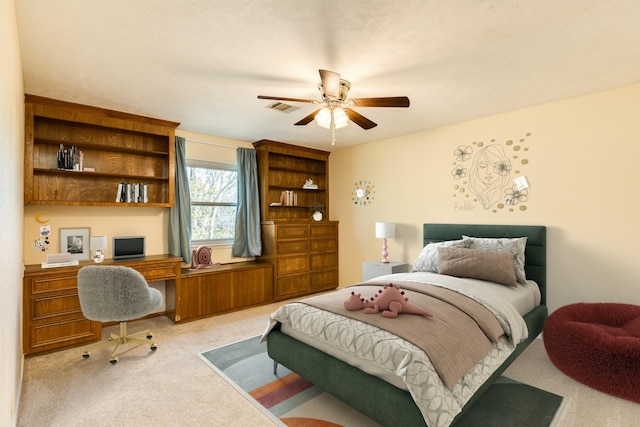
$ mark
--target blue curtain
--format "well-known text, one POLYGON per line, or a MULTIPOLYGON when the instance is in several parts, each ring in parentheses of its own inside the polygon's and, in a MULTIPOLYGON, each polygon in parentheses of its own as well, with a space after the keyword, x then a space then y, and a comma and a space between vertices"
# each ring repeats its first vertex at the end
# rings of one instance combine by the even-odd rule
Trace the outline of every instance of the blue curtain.
POLYGON ((261 255, 262 249, 261 243, 259 195, 258 192, 258 179, 256 153, 255 149, 237 148, 237 168, 238 195, 235 234, 232 253, 233 257, 248 257, 261 255))
POLYGON ((191 263, 191 218, 190 195, 186 166, 185 147, 185 138, 181 137, 175 137, 175 192, 174 207, 171 208, 169 222, 169 250, 170 254, 182 257, 185 263, 191 263))

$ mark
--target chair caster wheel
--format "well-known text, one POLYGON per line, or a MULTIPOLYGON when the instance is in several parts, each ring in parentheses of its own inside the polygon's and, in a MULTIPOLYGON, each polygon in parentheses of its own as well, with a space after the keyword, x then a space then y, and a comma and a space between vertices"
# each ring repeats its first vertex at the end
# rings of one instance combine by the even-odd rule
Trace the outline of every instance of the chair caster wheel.
POLYGON ((115 365, 118 361, 117 357, 115 358, 110 359, 110 361, 109 361, 111 365, 115 365))
POLYGON ((150 333, 145 337, 150 340, 151 339, 153 338, 152 334, 150 333))
POLYGON ((153 345, 149 348, 153 351, 156 351, 157 350, 157 346, 156 345, 153 345))
POLYGON ((82 355, 83 359, 88 359, 90 357, 90 353, 88 352, 86 352, 82 355))

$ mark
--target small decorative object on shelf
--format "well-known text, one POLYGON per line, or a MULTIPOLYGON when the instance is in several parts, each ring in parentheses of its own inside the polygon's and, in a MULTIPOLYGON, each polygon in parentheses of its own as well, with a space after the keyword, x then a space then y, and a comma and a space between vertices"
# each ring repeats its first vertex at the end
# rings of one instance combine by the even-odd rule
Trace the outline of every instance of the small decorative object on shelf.
POLYGON ((83 171, 83 151, 76 149, 78 148, 74 145, 69 149, 65 148, 64 144, 60 144, 57 156, 57 168, 60 170, 66 170, 83 171))
POLYGON ((318 189, 318 185, 313 183, 313 180, 311 179, 307 179, 305 182, 304 186, 303 184, 303 189, 318 189))
POLYGON ((321 203, 317 202, 313 202, 310 207, 314 212, 311 218, 316 221, 320 221, 323 219, 323 215, 324 207, 321 203))
POLYGON ((92 258, 95 263, 103 263, 105 256, 102 250, 106 249, 107 245, 107 240, 106 236, 92 236, 90 240, 90 249, 95 251, 92 258))

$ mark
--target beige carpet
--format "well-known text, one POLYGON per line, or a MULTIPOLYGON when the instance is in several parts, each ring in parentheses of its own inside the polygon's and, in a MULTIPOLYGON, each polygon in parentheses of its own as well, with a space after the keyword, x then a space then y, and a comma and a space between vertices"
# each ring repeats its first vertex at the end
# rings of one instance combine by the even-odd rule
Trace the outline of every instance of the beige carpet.
MULTIPOLYGON (((88 360, 81 359, 82 348, 71 349, 26 359, 18 422, 19 426, 228 426, 274 426, 272 422, 198 358, 197 353, 262 333, 267 323, 268 315, 278 307, 279 303, 174 326, 165 316, 131 323, 129 327, 131 332, 150 327, 158 344, 158 349, 154 354, 145 346, 132 347, 120 355, 118 364, 111 367, 107 349, 95 351, 88 360)), ((586 387, 560 373, 551 363, 546 355, 542 341, 537 339, 504 375, 563 396, 567 399, 560 426, 591 427, 635 426, 640 417, 640 405, 604 394, 586 387)), ((118 327, 110 327, 102 330, 105 337, 118 327)))

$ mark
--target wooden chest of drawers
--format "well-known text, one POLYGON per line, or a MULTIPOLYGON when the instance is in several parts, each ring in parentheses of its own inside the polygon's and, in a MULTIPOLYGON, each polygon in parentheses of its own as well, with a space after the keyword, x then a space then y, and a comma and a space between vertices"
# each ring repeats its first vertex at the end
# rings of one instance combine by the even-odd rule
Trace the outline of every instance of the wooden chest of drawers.
POLYGON ((263 252, 262 260, 274 262, 275 299, 280 300, 336 288, 338 284, 338 221, 267 221, 262 224, 263 252))

